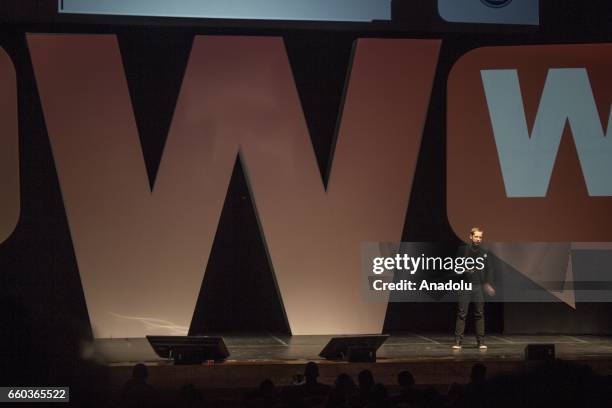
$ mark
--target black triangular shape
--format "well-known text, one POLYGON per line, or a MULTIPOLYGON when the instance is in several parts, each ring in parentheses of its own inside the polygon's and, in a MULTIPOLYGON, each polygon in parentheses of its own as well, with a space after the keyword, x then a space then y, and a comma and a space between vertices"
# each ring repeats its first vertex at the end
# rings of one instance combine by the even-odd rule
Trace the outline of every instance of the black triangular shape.
POLYGON ((316 156, 323 183, 327 186, 329 175, 329 170, 334 150, 336 138, 336 130, 343 107, 345 89, 352 59, 354 36, 349 34, 329 33, 309 33, 293 34, 285 37, 285 44, 290 63, 316 156))
POLYGON ((6 384, 55 383, 66 378, 68 365, 63 363, 80 361, 79 348, 83 341, 92 339, 92 332, 57 173, 50 144, 25 35, 16 34, 0 38, 0 47, 10 55, 18 74, 19 144, 20 212, 17 227, 7 239, 0 242, 0 307, 2 311, 0 329, 3 353, 0 379, 6 384))
POLYGON ((142 31, 136 30, 124 35, 119 34, 119 42, 131 98, 150 184, 151 190, 153 188, 167 136, 192 44, 193 36, 180 32, 176 32, 165 29, 154 29, 150 27, 142 31))
POLYGON ((284 310, 271 268, 246 179, 239 159, 237 158, 218 227, 189 332, 190 335, 235 332, 253 332, 290 333, 284 310))

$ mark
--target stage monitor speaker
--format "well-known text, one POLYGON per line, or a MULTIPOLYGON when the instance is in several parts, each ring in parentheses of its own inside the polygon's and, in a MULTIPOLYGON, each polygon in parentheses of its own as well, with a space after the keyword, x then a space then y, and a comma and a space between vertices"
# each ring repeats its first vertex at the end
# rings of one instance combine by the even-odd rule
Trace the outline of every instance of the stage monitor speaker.
POLYGON ((376 352, 381 345, 386 341, 389 335, 362 335, 360 336, 349 336, 333 337, 318 355, 326 359, 337 360, 346 360, 352 362, 376 362, 376 352))
POLYGON ((555 348, 554 344, 528 344, 525 348, 525 359, 529 361, 540 361, 555 360, 555 348))
POLYGON ((218 361, 223 361, 230 355, 222 337, 204 336, 146 336, 149 342, 156 353, 160 357, 174 360, 175 364, 201 364, 202 362, 211 360, 218 361))

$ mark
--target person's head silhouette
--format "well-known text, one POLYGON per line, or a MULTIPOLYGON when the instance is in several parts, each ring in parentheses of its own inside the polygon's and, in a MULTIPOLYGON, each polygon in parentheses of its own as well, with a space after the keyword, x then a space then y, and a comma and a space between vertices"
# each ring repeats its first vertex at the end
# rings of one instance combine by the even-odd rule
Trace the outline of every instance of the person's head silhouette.
POLYGON ((485 365, 481 363, 475 363, 472 367, 471 372, 471 374, 470 378, 472 383, 481 383, 485 381, 486 376, 486 372, 487 370, 485 365))
POLYGON ((362 370, 358 375, 358 384, 360 389, 366 391, 371 389, 374 385, 375 384, 373 374, 370 370, 362 370))
POLYGON ((261 382, 261 383, 259 387, 259 392, 260 396, 266 398, 271 398, 275 396, 276 390, 274 383, 270 379, 266 379, 261 382))
POLYGON ((317 379, 319 375, 319 370, 318 365, 314 362, 308 362, 305 367, 304 374, 307 383, 308 382, 316 382, 317 379))
POLYGON ((337 376, 337 377, 335 381, 336 390, 337 389, 345 393, 348 393, 352 391, 355 387, 355 385, 353 379, 346 373, 342 373, 337 376))
POLYGON ((145 382, 148 377, 148 370, 147 368, 144 364, 140 363, 134 366, 132 374, 133 379, 145 382))
POLYGON ((409 371, 405 370, 399 373, 397 377, 398 383, 402 388, 409 388, 415 385, 415 381, 413 376, 409 371))

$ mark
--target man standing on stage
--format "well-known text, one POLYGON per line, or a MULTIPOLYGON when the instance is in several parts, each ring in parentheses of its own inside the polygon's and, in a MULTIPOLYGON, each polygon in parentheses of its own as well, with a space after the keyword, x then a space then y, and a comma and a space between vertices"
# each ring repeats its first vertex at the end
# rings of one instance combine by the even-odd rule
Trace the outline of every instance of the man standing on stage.
POLYGON ((475 327, 478 346, 479 350, 486 350, 487 346, 484 343, 485 324, 484 317, 484 293, 490 296, 495 296, 495 291, 492 285, 492 272, 487 254, 481 246, 483 238, 483 230, 478 227, 473 227, 470 232, 468 245, 461 246, 458 251, 457 257, 471 258, 475 261, 470 262, 471 265, 485 265, 480 269, 476 267, 467 270, 461 275, 461 279, 467 283, 472 283, 472 289, 467 291, 463 291, 459 293, 455 333, 455 344, 451 347, 454 349, 461 349, 463 337, 465 329, 465 322, 470 302, 472 302, 474 307, 475 327), (479 257, 481 262, 476 262, 479 257))

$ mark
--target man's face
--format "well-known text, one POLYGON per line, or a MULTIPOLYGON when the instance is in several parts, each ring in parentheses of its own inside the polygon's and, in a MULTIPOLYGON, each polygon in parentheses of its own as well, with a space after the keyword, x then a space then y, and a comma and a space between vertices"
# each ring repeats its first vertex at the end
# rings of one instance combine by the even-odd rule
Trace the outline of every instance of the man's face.
POLYGON ((481 231, 475 231, 475 232, 470 234, 470 238, 471 242, 475 245, 480 245, 483 239, 483 232, 481 231))

